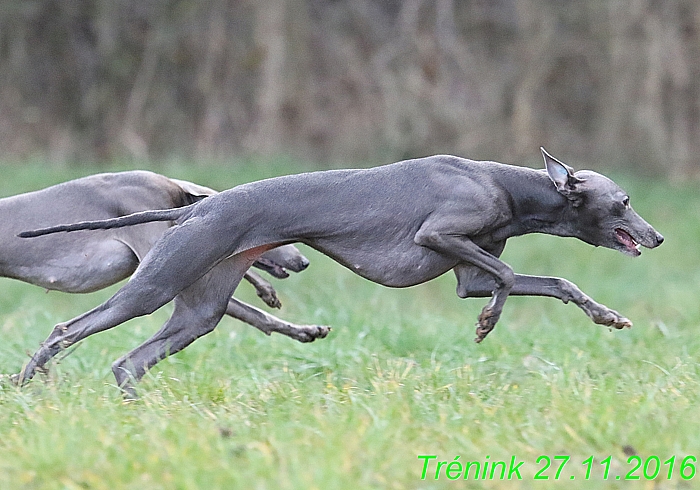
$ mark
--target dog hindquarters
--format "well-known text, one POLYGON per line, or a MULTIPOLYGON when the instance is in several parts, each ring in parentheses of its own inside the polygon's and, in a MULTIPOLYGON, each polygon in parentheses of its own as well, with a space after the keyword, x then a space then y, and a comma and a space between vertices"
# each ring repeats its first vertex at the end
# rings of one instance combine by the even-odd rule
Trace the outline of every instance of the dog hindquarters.
MULTIPOLYGON (((72 320, 56 326, 50 335, 20 374, 20 383, 32 378, 36 369, 40 368, 61 350, 95 333, 110 329, 132 318, 149 314, 161 307, 208 273, 210 269, 228 255, 221 240, 216 240, 216 229, 205 225, 200 219, 194 223, 174 227, 167 231, 145 258, 132 277, 114 296, 98 307, 72 320), (210 245, 206 247, 196 247, 201 240, 210 245)), ((242 252, 229 260, 242 262, 240 276, 245 272, 264 249, 242 252)), ((237 285, 241 278, 232 276, 229 280, 231 285, 237 285)), ((224 312, 230 293, 223 304, 224 312)), ((196 301, 190 307, 196 307, 196 301)))

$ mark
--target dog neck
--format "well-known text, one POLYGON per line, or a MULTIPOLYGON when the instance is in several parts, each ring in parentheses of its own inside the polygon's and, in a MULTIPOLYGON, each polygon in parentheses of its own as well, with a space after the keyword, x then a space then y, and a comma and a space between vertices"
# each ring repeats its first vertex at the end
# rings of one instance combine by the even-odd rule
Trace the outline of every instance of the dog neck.
POLYGON ((567 237, 576 237, 575 216, 575 210, 568 199, 559 193, 545 171, 520 167, 513 171, 497 172, 494 176, 495 183, 508 197, 512 218, 510 225, 504 231, 507 236, 498 237, 502 239, 532 233, 541 233, 567 237))

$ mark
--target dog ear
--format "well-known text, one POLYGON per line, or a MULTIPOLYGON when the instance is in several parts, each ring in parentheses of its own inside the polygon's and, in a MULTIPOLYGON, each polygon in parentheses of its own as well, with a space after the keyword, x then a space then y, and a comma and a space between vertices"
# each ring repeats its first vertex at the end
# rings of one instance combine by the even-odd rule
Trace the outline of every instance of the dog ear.
POLYGON ((576 177, 572 168, 549 155, 545 149, 541 146, 541 151, 544 159, 546 170, 550 178, 555 185, 558 192, 570 199, 575 200, 577 192, 577 185, 583 180, 576 177))

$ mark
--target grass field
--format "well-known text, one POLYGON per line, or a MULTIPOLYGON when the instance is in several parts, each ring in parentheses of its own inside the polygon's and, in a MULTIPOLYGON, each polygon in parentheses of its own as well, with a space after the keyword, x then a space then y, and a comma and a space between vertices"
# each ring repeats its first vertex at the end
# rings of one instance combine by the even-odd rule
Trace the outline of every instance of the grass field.
MULTIPOLYGON (((700 196, 696 184, 674 185, 617 175, 617 179, 631 193, 633 206, 666 237, 666 244, 635 259, 568 239, 540 235, 511 239, 503 257, 517 272, 565 276, 593 297, 629 317, 636 324, 631 330, 613 331, 592 324, 578 308, 549 299, 509 298, 501 322, 480 346, 473 342, 475 320, 485 300, 456 298, 451 273, 428 284, 402 290, 387 289, 364 280, 310 249, 302 249, 313 263, 307 271, 275 284, 285 307, 276 314, 291 321, 333 325, 329 338, 305 345, 277 335, 270 337, 231 319, 224 319, 217 330, 155 367, 139 386, 141 400, 124 403, 112 379, 111 362, 150 336, 168 318, 169 307, 88 339, 22 390, 0 379, 0 489, 400 489, 483 488, 699 488, 692 456, 700 459, 700 300, 700 196), (439 462, 524 462, 510 480, 489 479, 451 480, 459 466, 442 465, 438 481, 434 473, 439 462), (554 456, 570 457, 556 481, 556 471, 563 459, 554 456), (553 464, 540 474, 549 481, 533 479, 546 465, 548 456, 553 464), (630 471, 640 482, 622 482, 630 471), (635 454, 642 466, 635 470, 635 454)), ((57 322, 69 319, 106 299, 116 288, 87 295, 52 293, 8 279, 0 279, 0 373, 15 373, 57 322)), ((153 169, 220 189, 249 180, 302 169, 298 164, 284 167, 240 161, 227 166, 196 167, 174 162, 153 169)), ((46 169, 36 162, 3 169, 2 197, 90 173, 88 168, 46 169)), ((243 284, 236 296, 259 306, 251 287, 243 284)))

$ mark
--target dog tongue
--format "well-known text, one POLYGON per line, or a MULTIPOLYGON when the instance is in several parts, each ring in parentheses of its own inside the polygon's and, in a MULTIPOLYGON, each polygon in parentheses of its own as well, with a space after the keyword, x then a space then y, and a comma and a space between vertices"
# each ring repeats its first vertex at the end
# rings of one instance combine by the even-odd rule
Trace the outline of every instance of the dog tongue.
POLYGON ((640 250, 638 249, 638 245, 635 241, 630 234, 623 230, 619 228, 615 230, 616 236, 619 242, 622 243, 631 254, 637 256, 641 254, 640 250))

